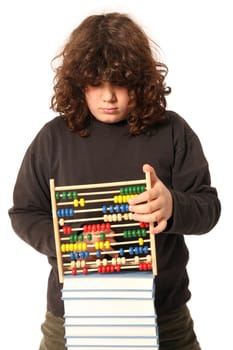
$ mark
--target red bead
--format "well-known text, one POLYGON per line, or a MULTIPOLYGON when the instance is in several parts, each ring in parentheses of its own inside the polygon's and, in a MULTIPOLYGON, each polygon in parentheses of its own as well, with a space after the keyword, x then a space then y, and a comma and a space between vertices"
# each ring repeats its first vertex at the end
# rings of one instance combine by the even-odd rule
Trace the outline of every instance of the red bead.
POLYGON ((77 273, 77 269, 76 268, 72 268, 72 275, 76 275, 77 273))
POLYGON ((107 227, 105 228, 107 231, 111 229, 111 226, 109 222, 107 222, 105 226, 107 227))
POLYGON ((66 234, 70 234, 72 230, 71 227, 72 226, 63 226, 63 233, 66 234))
POLYGON ((88 272, 88 270, 85 266, 83 269, 83 273, 85 276, 88 272))
POLYGON ((121 268, 121 267, 118 263, 115 267, 115 271, 120 272, 121 268))
POLYGON ((143 270, 143 266, 142 265, 144 264, 140 263, 139 266, 139 270, 142 271, 143 270))

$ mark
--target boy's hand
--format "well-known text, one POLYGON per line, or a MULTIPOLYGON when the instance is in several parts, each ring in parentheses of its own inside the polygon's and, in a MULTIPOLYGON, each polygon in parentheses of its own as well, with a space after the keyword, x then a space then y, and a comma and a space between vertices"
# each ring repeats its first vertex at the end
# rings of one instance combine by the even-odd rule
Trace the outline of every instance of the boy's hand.
POLYGON ((148 164, 144 164, 143 169, 144 172, 150 172, 151 182, 151 189, 144 192, 129 200, 129 210, 134 213, 132 218, 137 221, 144 222, 152 223, 156 222, 157 226, 153 229, 152 233, 156 234, 164 231, 167 225, 167 220, 172 216, 173 208, 173 201, 171 193, 168 189, 157 176, 154 169, 148 164))

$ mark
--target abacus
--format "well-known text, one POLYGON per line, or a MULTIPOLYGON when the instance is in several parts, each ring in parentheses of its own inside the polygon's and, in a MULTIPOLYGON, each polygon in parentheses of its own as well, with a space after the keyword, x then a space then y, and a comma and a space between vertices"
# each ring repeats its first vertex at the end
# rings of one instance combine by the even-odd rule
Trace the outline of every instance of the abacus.
POLYGON ((65 308, 65 328, 68 348, 77 349, 83 348, 92 350, 102 348, 109 349, 118 348, 123 349, 136 348, 140 349, 151 348, 158 349, 158 340, 156 320, 156 316, 152 294, 153 278, 157 273, 155 237, 151 232, 153 225, 134 221, 128 205, 129 199, 150 188, 150 174, 146 172, 145 179, 69 186, 56 186, 54 179, 50 179, 50 187, 53 223, 57 258, 59 281, 63 283, 62 296, 65 308), (135 300, 142 310, 138 312, 129 308, 127 315, 123 314, 135 300), (125 289, 124 286, 106 287, 114 285, 114 281, 125 284, 126 281, 130 281, 130 286, 125 289), (120 308, 123 307, 121 317, 131 323, 125 323, 125 326, 118 322, 120 308), (144 315, 145 302, 149 302, 149 315, 144 315), (88 310, 92 304, 90 315, 86 315, 83 305, 87 305, 88 310), (109 307, 116 308, 117 314, 109 314, 109 307), (109 336, 100 332, 105 328, 110 332, 109 336), (101 310, 98 307, 100 299, 102 304, 101 310), (149 323, 146 328, 144 323, 146 319, 149 323), (137 285, 136 290, 132 284, 137 285), (143 284, 147 287, 145 291, 143 284))

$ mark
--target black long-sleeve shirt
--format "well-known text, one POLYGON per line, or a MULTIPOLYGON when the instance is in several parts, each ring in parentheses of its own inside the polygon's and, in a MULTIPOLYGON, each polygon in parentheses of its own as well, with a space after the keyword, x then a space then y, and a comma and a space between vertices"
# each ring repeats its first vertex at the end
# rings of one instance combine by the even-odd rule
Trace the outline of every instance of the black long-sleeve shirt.
POLYGON ((142 134, 138 136, 129 136, 127 120, 116 124, 108 124, 92 119, 90 129, 90 136, 82 137, 70 131, 61 117, 56 117, 45 125, 39 132, 29 147, 24 157, 16 182, 14 190, 13 206, 9 211, 13 228, 20 237, 38 251, 47 256, 52 267, 48 282, 47 305, 48 309, 59 317, 64 315, 64 307, 61 298, 61 286, 58 281, 56 255, 51 212, 49 179, 54 177, 56 186, 118 181, 143 178, 142 165, 147 163, 154 167, 158 176, 171 191, 173 198, 173 216, 169 221, 166 231, 156 236, 158 275, 156 279, 156 305, 157 313, 161 314, 182 305, 190 299, 189 283, 186 267, 188 260, 188 251, 184 239, 185 234, 202 234, 211 230, 218 221, 220 214, 220 204, 215 187, 211 187, 208 164, 197 136, 184 119, 175 113, 166 111, 167 121, 154 127, 149 134, 142 134))

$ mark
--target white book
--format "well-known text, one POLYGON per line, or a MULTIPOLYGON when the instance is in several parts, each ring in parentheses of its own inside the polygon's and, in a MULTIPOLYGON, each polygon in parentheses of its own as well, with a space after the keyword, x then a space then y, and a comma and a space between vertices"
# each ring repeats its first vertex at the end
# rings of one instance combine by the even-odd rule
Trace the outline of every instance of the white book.
POLYGON ((110 346, 116 346, 120 347, 123 346, 127 347, 128 346, 132 347, 136 345, 139 346, 153 346, 157 345, 157 337, 153 336, 149 337, 137 337, 139 336, 131 337, 112 337, 114 336, 109 337, 105 336, 106 337, 97 337, 99 336, 92 337, 88 336, 90 337, 67 337, 67 346, 74 346, 72 345, 79 346, 87 345, 90 346, 105 346, 103 347, 110 346))
POLYGON ((91 325, 104 325, 108 324, 115 325, 143 325, 141 326, 147 325, 156 324, 157 320, 156 321, 157 317, 155 314, 151 316, 143 316, 139 315, 139 316, 128 317, 124 316, 123 318, 121 317, 117 317, 109 316, 105 317, 97 316, 96 315, 91 317, 87 316, 83 316, 65 317, 65 326, 91 325))
POLYGON ((79 335, 84 336, 111 336, 115 337, 116 336, 120 337, 129 336, 133 336, 135 335, 143 337, 149 337, 153 335, 157 335, 156 328, 155 324, 141 326, 135 325, 113 325, 111 324, 99 325, 89 324, 91 325, 68 326, 66 326, 65 330, 66 337, 79 335))
POLYGON ((80 299, 73 300, 71 299, 64 299, 65 312, 65 316, 76 316, 80 315, 91 316, 119 316, 123 317, 140 315, 141 316, 153 316, 155 312, 154 309, 154 304, 152 299, 139 300, 137 299, 104 299, 100 301, 93 299, 88 300, 80 299))
POLYGON ((119 345, 121 346, 107 345, 94 345, 90 346, 86 345, 73 345, 68 347, 68 350, 146 350, 144 349, 153 350, 157 350, 159 349, 159 345, 160 344, 156 343, 152 345, 145 345, 141 346, 136 344, 132 346, 125 346, 119 345))
POLYGON ((86 289, 79 289, 73 290, 63 290, 62 293, 62 298, 65 299, 77 299, 75 298, 84 299, 106 299, 110 298, 115 299, 113 298, 124 299, 128 298, 145 299, 151 299, 152 295, 152 292, 150 288, 150 290, 146 290, 142 289, 141 290, 117 289, 110 289, 106 290, 102 289, 94 289, 90 290, 86 289))
POLYGON ((122 289, 127 290, 152 290, 153 280, 153 275, 151 271, 136 271, 132 272, 124 271, 126 272, 104 274, 92 273, 85 275, 80 274, 75 276, 69 275, 64 275, 64 280, 63 291, 72 290, 91 290, 95 289, 100 290, 107 290, 111 289, 120 290, 122 289))

